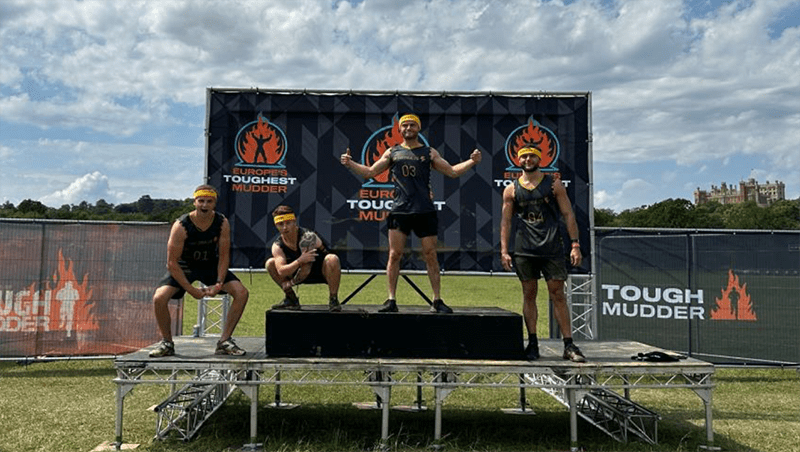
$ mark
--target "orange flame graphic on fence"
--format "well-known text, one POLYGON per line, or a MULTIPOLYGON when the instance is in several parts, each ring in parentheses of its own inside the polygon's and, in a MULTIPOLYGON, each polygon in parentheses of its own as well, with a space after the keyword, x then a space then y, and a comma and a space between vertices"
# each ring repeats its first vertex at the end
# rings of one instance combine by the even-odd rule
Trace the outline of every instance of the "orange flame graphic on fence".
POLYGON ((64 258, 61 250, 59 250, 57 271, 53 276, 54 286, 52 290, 54 305, 58 306, 58 311, 63 315, 51 315, 51 330, 62 330, 69 328, 65 323, 65 314, 72 312, 68 317, 70 320, 74 319, 74 331, 80 331, 99 330, 99 325, 92 310, 95 304, 89 301, 92 295, 92 290, 88 288, 88 274, 84 275, 82 282, 78 282, 73 269, 73 262, 64 258))
POLYGON ((239 141, 237 151, 242 161, 252 164, 274 164, 279 162, 285 151, 283 141, 279 133, 274 130, 263 116, 259 115, 258 122, 245 132, 239 141))
POLYGON ((712 311, 710 315, 713 320, 732 320, 755 321, 758 319, 752 309, 752 302, 751 298, 747 293, 747 284, 745 283, 740 285, 739 277, 734 274, 732 270, 729 270, 728 281, 727 287, 721 291, 722 298, 715 298, 717 305, 712 311))

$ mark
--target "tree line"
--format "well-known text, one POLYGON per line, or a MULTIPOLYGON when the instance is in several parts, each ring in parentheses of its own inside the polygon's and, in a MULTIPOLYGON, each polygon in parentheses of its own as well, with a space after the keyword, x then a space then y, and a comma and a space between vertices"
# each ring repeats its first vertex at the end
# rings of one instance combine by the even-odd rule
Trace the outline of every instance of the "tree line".
POLYGON ((619 214, 607 209, 595 209, 594 214, 595 226, 620 227, 669 228, 711 229, 800 230, 800 198, 793 200, 780 200, 767 207, 760 207, 753 201, 734 204, 724 204, 714 201, 699 205, 695 205, 686 199, 670 199, 648 206, 625 210, 619 214))
POLYGON ((148 195, 144 195, 135 202, 116 205, 109 203, 102 199, 93 204, 84 201, 79 204, 65 204, 58 208, 49 207, 36 200, 25 199, 16 206, 9 202, 4 203, 0 208, 0 218, 20 218, 43 219, 78 220, 127 221, 172 222, 181 215, 193 210, 193 200, 189 198, 183 200, 153 199, 148 195))
MULTIPOLYGON (((609 209, 594 209, 595 226, 618 227, 717 229, 800 230, 800 198, 793 200, 780 200, 767 207, 760 207, 753 201, 736 204, 721 204, 713 201, 697 206, 685 199, 670 199, 648 206, 625 210, 617 213, 609 209)), ((58 209, 47 206, 38 201, 27 199, 16 206, 8 201, 0 207, 0 218, 23 218, 77 220, 138 221, 170 222, 193 209, 193 200, 189 198, 183 200, 153 199, 146 195, 132 203, 114 205, 102 199, 93 204, 85 202, 75 205, 63 205, 58 209)))

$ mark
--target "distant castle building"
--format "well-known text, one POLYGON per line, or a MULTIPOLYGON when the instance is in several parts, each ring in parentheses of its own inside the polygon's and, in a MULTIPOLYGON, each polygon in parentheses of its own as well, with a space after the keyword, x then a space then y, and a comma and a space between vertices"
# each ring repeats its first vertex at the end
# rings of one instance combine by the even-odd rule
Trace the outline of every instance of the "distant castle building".
POLYGON ((740 203, 748 201, 754 201, 759 207, 765 207, 770 205, 779 200, 785 200, 785 183, 778 181, 771 183, 768 181, 764 184, 759 184, 755 179, 751 178, 747 181, 740 181, 738 188, 732 185, 728 187, 724 181, 720 187, 712 185, 711 191, 700 190, 699 186, 694 193, 694 201, 695 205, 700 205, 712 201, 716 201, 722 204, 729 204, 740 203))

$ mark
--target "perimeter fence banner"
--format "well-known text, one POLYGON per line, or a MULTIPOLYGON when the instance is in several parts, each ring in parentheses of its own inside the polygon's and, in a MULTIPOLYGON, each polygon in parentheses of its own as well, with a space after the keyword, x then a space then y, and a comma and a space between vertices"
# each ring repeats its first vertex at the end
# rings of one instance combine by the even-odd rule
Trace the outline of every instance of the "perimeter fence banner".
MULTIPOLYGON (((166 248, 170 225, 162 223, 108 224, 0 220, 0 357, 121 354, 137 350, 160 339, 153 312, 152 297, 156 284, 166 272, 166 248)), ((179 307, 171 306, 175 325, 180 325, 181 314, 179 307)))
MULTIPOLYGON (((484 153, 482 163, 459 178, 451 179, 433 170, 431 179, 432 193, 439 220, 439 258, 443 271, 502 271, 499 254, 502 189, 520 175, 515 152, 527 143, 534 143, 543 149, 542 170, 559 175, 566 185, 579 225, 584 264, 575 272, 587 273, 591 267, 590 254, 590 94, 514 93, 290 92, 209 88, 207 103, 207 181, 220 191, 217 209, 230 219, 232 231, 232 268, 263 268, 272 242, 279 236, 269 213, 278 205, 287 204, 297 212, 299 225, 316 230, 338 254, 345 269, 385 269, 388 248, 386 218, 392 206, 393 186, 388 170, 366 181, 340 164, 340 156, 349 148, 354 161, 370 166, 391 146, 402 143, 398 121, 403 114, 414 113, 421 118, 420 141, 435 148, 452 165, 468 159, 474 148, 484 153)), ((419 241, 413 236, 403 263, 403 269, 425 269, 423 260, 409 248, 419 249, 419 241)))
POLYGON ((660 347, 689 353, 696 357, 716 363, 800 363, 800 231, 735 231, 605 230, 599 228, 594 232, 597 241, 596 260, 597 268, 598 338, 602 340, 634 340, 660 347))

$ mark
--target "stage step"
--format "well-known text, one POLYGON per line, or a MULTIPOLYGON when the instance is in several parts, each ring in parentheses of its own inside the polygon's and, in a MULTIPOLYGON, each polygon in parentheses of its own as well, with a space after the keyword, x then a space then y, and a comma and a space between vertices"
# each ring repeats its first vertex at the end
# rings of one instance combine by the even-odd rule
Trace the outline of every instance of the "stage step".
POLYGON ((518 314, 494 307, 468 308, 455 307, 452 314, 431 313, 427 306, 399 306, 400 313, 378 313, 379 305, 344 305, 342 312, 329 312, 326 305, 305 305, 299 310, 270 310, 266 312, 266 352, 269 357, 341 357, 432 358, 518 360, 523 359, 522 317, 518 314))
POLYGON ((657 444, 657 423, 660 418, 658 414, 644 407, 609 390, 603 389, 595 389, 583 397, 578 404, 578 412, 583 418, 602 430, 616 440, 624 443, 628 442, 628 433, 632 433, 642 440, 650 444, 657 444))
POLYGON ((232 385, 223 384, 227 381, 223 374, 229 371, 206 370, 198 374, 199 381, 187 384, 167 398, 153 409, 157 414, 155 439, 164 440, 171 432, 175 432, 182 441, 190 441, 206 421, 217 409, 223 405, 234 389, 232 385))
MULTIPOLYGON (((610 390, 598 388, 587 391, 578 391, 577 414, 616 440, 624 443, 628 443, 630 433, 650 444, 657 444, 657 423, 660 419, 660 415, 610 390)), ((540 388, 560 403, 569 408, 569 403, 565 389, 557 386, 567 386, 567 381, 558 376, 549 374, 525 374, 525 379, 532 384, 556 384, 556 388, 540 388)))

